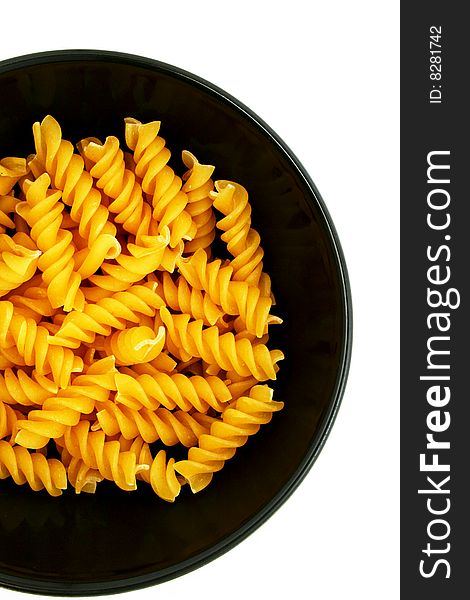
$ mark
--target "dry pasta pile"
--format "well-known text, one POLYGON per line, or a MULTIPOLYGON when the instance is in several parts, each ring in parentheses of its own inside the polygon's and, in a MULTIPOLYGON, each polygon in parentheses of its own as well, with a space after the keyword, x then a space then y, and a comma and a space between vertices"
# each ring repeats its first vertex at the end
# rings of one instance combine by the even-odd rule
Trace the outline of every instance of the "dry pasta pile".
POLYGON ((110 480, 123 490, 136 490, 138 479, 148 483, 160 498, 173 502, 186 482, 194 493, 206 487, 228 459, 284 405, 274 400, 267 380, 275 380, 282 351, 267 349, 268 326, 282 321, 270 313, 273 300, 269 275, 264 272, 259 234, 251 227, 251 210, 247 192, 241 185, 223 180, 212 182, 214 167, 201 164, 191 152, 182 152, 186 171, 180 178, 168 164, 170 153, 163 138, 159 136, 160 122, 141 123, 133 118, 125 118, 126 150, 113 135, 103 143, 93 137, 81 141, 76 148, 64 138, 57 120, 49 116, 33 126, 35 153, 26 159, 8 157, 0 161, 0 479, 8 478, 57 497, 70 484, 79 492, 94 492, 99 481, 110 480), (229 259, 215 258, 213 245, 218 229, 229 259), (184 459, 168 458, 165 448, 178 444, 187 448, 184 459))

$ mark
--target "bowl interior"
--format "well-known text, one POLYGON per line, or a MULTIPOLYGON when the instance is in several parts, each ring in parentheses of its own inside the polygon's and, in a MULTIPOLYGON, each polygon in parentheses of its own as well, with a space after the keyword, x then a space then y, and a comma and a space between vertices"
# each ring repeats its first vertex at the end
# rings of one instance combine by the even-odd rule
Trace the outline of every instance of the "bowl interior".
POLYGON ((168 578, 204 562, 254 529, 289 492, 317 453, 338 402, 347 362, 347 295, 338 250, 321 204, 301 171, 275 139, 247 113, 203 83, 161 64, 130 57, 79 52, 22 60, 8 66, 0 63, 0 156, 33 153, 31 124, 50 113, 60 121, 64 137, 75 142, 87 136, 123 135, 123 118, 130 115, 142 121, 162 120, 161 133, 172 152, 171 166, 181 175, 184 170, 180 157, 182 149, 190 149, 202 162, 216 165, 215 178, 236 180, 248 188, 253 209, 253 225, 262 235, 266 270, 271 276, 277 304, 274 312, 284 319, 284 325, 275 330, 269 343, 285 352, 274 394, 286 407, 229 461, 206 490, 194 496, 185 487, 174 506, 161 501, 144 487, 129 495, 103 482, 95 495, 67 493, 57 499, 19 487, 7 480, 0 482, 0 582, 27 590, 74 594, 123 589, 168 578))

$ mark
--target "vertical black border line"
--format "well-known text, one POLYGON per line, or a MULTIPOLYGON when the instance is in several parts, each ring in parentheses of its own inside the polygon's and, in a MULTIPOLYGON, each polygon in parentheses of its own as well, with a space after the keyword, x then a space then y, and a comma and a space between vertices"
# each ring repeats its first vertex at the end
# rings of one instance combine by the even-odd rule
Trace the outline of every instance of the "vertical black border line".
POLYGON ((401 598, 450 599, 468 597, 470 518, 470 468, 470 395, 467 382, 470 378, 469 319, 468 307, 470 272, 470 191, 467 179, 470 175, 470 118, 466 93, 469 88, 468 41, 470 37, 464 14, 465 3, 429 1, 416 3, 401 2, 401 389, 401 598))

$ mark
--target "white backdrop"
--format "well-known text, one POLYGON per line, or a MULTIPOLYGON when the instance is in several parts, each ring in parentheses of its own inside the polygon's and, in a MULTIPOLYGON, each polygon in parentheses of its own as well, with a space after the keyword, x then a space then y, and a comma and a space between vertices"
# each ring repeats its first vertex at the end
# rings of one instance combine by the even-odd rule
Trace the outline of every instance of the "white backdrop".
MULTIPOLYGON (((343 404, 326 446, 306 479, 290 499, 266 524, 229 553, 195 572, 152 589, 122 594, 123 600, 138 600, 150 593, 158 595, 159 600, 191 598, 208 600, 268 597, 272 599, 317 597, 323 600, 351 598, 388 600, 398 598, 399 560, 399 492, 398 469, 399 450, 398 335, 399 297, 398 271, 399 135, 399 3, 367 0, 263 2, 173 1, 102 2, 83 0, 79 3, 56 2, 22 2, 21 14, 3 22, 0 43, 0 59, 37 51, 68 48, 95 48, 131 52, 171 63, 201 76, 222 87, 253 109, 286 141, 310 173, 325 200, 337 228, 348 264, 353 293, 354 341, 351 370, 343 404)), ((0 589, 2 600, 22 600, 28 596, 0 589)))

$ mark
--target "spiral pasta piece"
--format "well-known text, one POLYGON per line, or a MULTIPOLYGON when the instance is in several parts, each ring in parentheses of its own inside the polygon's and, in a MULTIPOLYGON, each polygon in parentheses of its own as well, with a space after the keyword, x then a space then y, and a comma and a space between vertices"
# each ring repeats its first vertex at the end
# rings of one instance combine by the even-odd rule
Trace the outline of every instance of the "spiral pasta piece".
POLYGON ((124 438, 133 439, 139 436, 146 442, 150 443, 160 440, 168 447, 179 443, 187 447, 193 446, 201 435, 208 430, 208 426, 202 422, 203 420, 184 411, 178 410, 174 412, 162 407, 155 410, 144 408, 137 410, 124 406, 119 406, 111 401, 106 401, 96 415, 99 427, 109 436, 121 433, 124 438))
POLYGON ((48 114, 41 123, 37 122, 33 125, 33 132, 36 150, 36 156, 28 163, 36 179, 45 172, 50 175, 55 188, 62 191, 62 199, 65 204, 71 207, 70 216, 73 221, 79 225, 79 234, 86 239, 90 251, 86 256, 93 257, 94 265, 86 264, 83 270, 92 268, 104 258, 111 259, 117 257, 121 250, 120 245, 116 238, 116 226, 109 221, 109 210, 103 205, 101 194, 93 185, 93 178, 84 168, 84 162, 82 157, 74 152, 73 145, 68 141, 62 139, 62 132, 60 126, 54 118, 48 114))
POLYGON ((0 397, 3 402, 12 405, 17 404, 29 407, 34 406, 38 407, 42 406, 45 400, 58 392, 58 385, 45 376, 41 376, 34 372, 33 375, 28 375, 24 370, 20 369, 5 368, 4 372, 0 374, 0 397))
POLYGON ((116 364, 121 365, 130 365, 148 362, 156 358, 161 352, 165 342, 165 327, 159 327, 156 333, 149 327, 143 325, 138 327, 132 327, 119 332, 115 332, 111 337, 104 338, 103 342, 103 346, 108 355, 113 355, 116 359, 116 364))
POLYGON ((173 310, 191 315, 195 319, 202 319, 205 325, 213 325, 222 319, 224 312, 213 302, 208 294, 190 286, 184 277, 179 277, 175 283, 169 273, 163 272, 156 280, 159 282, 158 291, 167 306, 173 310))
POLYGON ((31 453, 26 449, 20 446, 12 446, 8 443, 4 441, 0 441, 0 479, 11 477, 17 485, 22 485, 28 483, 32 490, 37 491, 44 489, 52 496, 60 496, 67 487, 67 476, 65 468, 61 461, 57 459, 47 459, 41 452, 35 452, 31 453))
POLYGON ((182 181, 167 164, 171 155, 170 151, 166 148, 164 139, 159 136, 160 122, 156 121, 145 124, 131 118, 125 118, 125 134, 127 146, 133 151, 133 155, 136 166, 135 171, 136 175, 142 179, 142 190, 152 198, 153 218, 158 222, 159 232, 162 227, 168 226, 171 232, 170 247, 174 248, 183 240, 193 239, 198 227, 193 222, 190 214, 185 210, 188 203, 188 197, 182 189, 182 181))
POLYGON ((231 281, 233 270, 231 266, 225 264, 219 259, 210 261, 207 253, 203 249, 199 249, 190 257, 178 259, 177 264, 179 271, 193 288, 207 292, 215 303, 231 314, 237 314, 237 309, 235 300, 228 292, 228 287, 231 281))
POLYGON ((182 191, 187 193, 188 203, 186 210, 191 217, 196 227, 196 232, 192 240, 185 244, 185 254, 189 254, 200 248, 210 250, 210 246, 215 238, 216 218, 212 207, 213 201, 209 194, 215 188, 211 177, 214 171, 214 167, 210 165, 202 165, 190 151, 182 151, 182 160, 188 170, 182 177, 184 183, 182 191))
POLYGON ((159 497, 168 502, 173 502, 179 494, 181 489, 181 485, 174 470, 175 459, 171 458, 166 461, 166 454, 165 450, 160 450, 155 457, 150 466, 148 481, 154 491, 159 497))
MULTIPOLYGON (((102 297, 98 295, 84 291, 87 301, 82 311, 73 311, 67 314, 56 335, 49 339, 50 343, 78 349, 82 342, 93 343, 97 334, 108 336, 113 329, 121 330, 125 329, 128 323, 139 324, 143 315, 153 317, 158 309, 165 305, 164 300, 156 292, 157 283, 149 283, 142 285, 135 285, 124 291, 106 295, 102 297), (95 303, 87 302, 94 296, 98 298, 95 303)), ((100 291, 106 291, 99 288, 100 291)))
POLYGON ((248 396, 242 396, 231 406, 224 411, 221 419, 214 422, 211 426, 209 434, 200 435, 198 446, 190 448, 188 454, 188 459, 176 462, 174 466, 176 472, 182 475, 195 494, 205 488, 210 482, 214 473, 220 470, 224 465, 225 461, 233 457, 237 449, 247 442, 248 437, 258 432, 260 426, 269 422, 273 413, 283 408, 283 402, 272 401, 272 390, 267 386, 257 386, 253 387, 248 396))
POLYGON ((171 352, 183 360, 193 357, 199 357, 209 364, 218 366, 225 371, 233 370, 241 376, 253 375, 259 381, 270 379, 276 379, 275 363, 283 358, 283 353, 279 350, 270 351, 263 343, 253 344, 246 338, 236 339, 231 331, 221 335, 219 329, 215 326, 204 329, 202 320, 190 321, 189 315, 171 315, 166 308, 161 308, 160 313, 161 319, 167 329, 168 346, 171 352))
MULTIPOLYGON (((12 195, 0 195, 0 234, 5 232, 6 228, 15 229, 15 223, 9 215, 12 214, 14 219, 15 213, 15 207, 19 200, 12 195)), ((1 183, 1 176, 0 181, 1 183)))
POLYGON ((119 372, 115 376, 115 382, 117 390, 115 401, 135 409, 146 408, 152 410, 162 406, 170 410, 177 408, 184 411, 195 409, 200 413, 205 413, 211 408, 220 412, 224 409, 225 405, 232 397, 229 389, 221 378, 214 376, 203 377, 195 375, 190 377, 180 373, 171 374, 157 372, 153 374, 144 373, 140 374, 130 371, 131 374, 119 372))
POLYGON ((141 281, 144 277, 158 269, 163 268, 170 272, 174 270, 176 262, 183 249, 168 254, 167 247, 169 236, 169 232, 167 228, 163 233, 156 236, 141 236, 139 244, 128 243, 127 248, 130 254, 121 254, 116 260, 117 264, 102 263, 101 269, 104 275, 94 275, 89 278, 91 282, 99 287, 112 291, 124 291, 134 284, 141 281))
POLYGON ((0 160, 0 196, 7 195, 19 180, 28 173, 28 167, 25 158, 7 157, 0 160))
POLYGON ((162 372, 165 373, 171 373, 174 371, 177 364, 175 360, 169 355, 166 350, 160 353, 155 359, 150 362, 132 365, 132 367, 122 367, 119 372, 125 372, 132 375, 134 377, 136 373, 143 374, 157 375, 162 372))
POLYGON ((245 281, 233 281, 234 271, 232 265, 224 265, 221 260, 208 261, 207 253, 199 248, 191 257, 179 259, 177 263, 179 270, 184 278, 193 289, 204 291, 216 306, 220 306, 228 315, 239 315, 241 321, 246 329, 258 337, 265 335, 269 322, 280 322, 280 319, 274 318, 270 315, 272 300, 270 296, 270 288, 251 285, 245 281))
POLYGON ((35 366, 38 375, 45 375, 52 373, 53 381, 63 389, 68 386, 72 372, 80 372, 83 368, 83 360, 69 349, 58 346, 53 346, 48 343, 49 331, 45 326, 39 325, 32 319, 15 313, 13 304, 8 301, 0 301, 0 347, 5 354, 5 349, 11 348, 15 353, 14 359, 21 365, 23 360, 25 365, 35 366))
POLYGON ((36 270, 41 251, 37 249, 31 249, 15 242, 11 237, 4 234, 0 234, 0 298, 9 292, 32 278, 36 270))
POLYGON ((59 391, 57 395, 47 398, 43 403, 40 410, 34 409, 29 412, 26 419, 18 419, 17 424, 17 433, 15 437, 15 443, 31 449, 43 448, 51 439, 57 439, 63 437, 67 427, 77 425, 83 415, 89 415, 94 411, 97 401, 104 402, 109 396, 110 391, 93 386, 79 386, 71 385, 67 389, 59 391))
POLYGON ((3 369, 11 368, 17 366, 14 361, 10 359, 8 355, 10 353, 5 353, 3 349, 0 346, 0 369, 5 370, 3 369))
POLYGON ((0 401, 0 440, 13 435, 16 431, 16 425, 18 418, 21 418, 22 414, 18 411, 13 409, 10 405, 5 403, 1 398, 0 401))
POLYGON ((64 205, 59 202, 62 192, 49 189, 51 181, 49 175, 45 173, 33 182, 26 180, 24 184, 27 199, 17 204, 16 212, 22 216, 31 228, 31 237, 37 245, 42 254, 39 259, 37 265, 43 273, 43 278, 51 305, 55 308, 63 306, 65 311, 83 307, 84 301, 83 293, 80 289, 81 276, 75 269, 74 255, 75 251, 72 242, 72 235, 70 231, 61 228, 64 205))
MULTIPOLYGON (((38 322, 44 317, 51 317, 58 313, 58 309, 53 308, 48 297, 46 288, 44 287, 33 285, 24 290, 22 293, 18 294, 18 289, 15 290, 16 293, 8 296, 8 300, 14 305, 16 313, 22 308, 29 311, 28 316, 32 316, 38 322)), ((21 313, 26 316, 25 312, 21 313)))
POLYGON ((97 141, 83 140, 79 145, 88 162, 90 173, 96 180, 96 186, 113 201, 109 204, 108 210, 113 213, 115 222, 122 224, 123 228, 137 237, 143 234, 157 234, 156 226, 152 231, 152 209, 143 197, 141 185, 136 181, 135 173, 126 168, 124 154, 120 147, 119 140, 114 136, 109 136, 103 145, 97 141))
POLYGON ((101 401, 103 400, 103 389, 106 393, 116 390, 115 381, 115 375, 117 372, 115 365, 116 361, 114 356, 107 356, 98 360, 94 359, 86 368, 84 373, 81 373, 75 376, 73 382, 74 389, 79 389, 81 393, 101 401))
POLYGON ((63 444, 71 456, 82 460, 89 467, 98 471, 103 478, 114 482, 122 489, 127 491, 136 490, 136 475, 139 471, 148 469, 148 465, 137 464, 135 453, 128 451, 122 452, 118 440, 106 441, 106 437, 103 431, 90 431, 90 422, 81 420, 77 425, 67 428, 63 437, 63 444))
MULTIPOLYGON (((233 400, 237 400, 241 396, 245 395, 259 382, 256 378, 252 376, 246 377, 241 377, 233 372, 227 372, 227 378, 226 383, 233 400)), ((275 366, 277 367, 277 363, 275 366)))
POLYGON ((113 377, 116 371, 114 357, 99 360, 88 366, 83 374, 75 378, 71 385, 64 389, 58 390, 54 395, 50 394, 42 403, 40 410, 31 410, 26 419, 20 419, 17 423, 16 443, 28 448, 37 449, 44 447, 51 439, 58 439, 64 435, 66 428, 77 424, 83 415, 89 415, 94 411, 96 404, 107 401, 110 394, 110 388, 114 388, 113 377))
POLYGON ((150 485, 157 496, 168 502, 174 502, 181 490, 183 478, 176 475, 174 468, 175 460, 172 458, 167 459, 165 450, 162 449, 153 457, 148 444, 138 437, 131 442, 120 438, 121 447, 132 452, 136 455, 138 463, 148 465, 149 469, 138 473, 137 478, 144 481, 150 485))
MULTIPOLYGON (((80 494, 81 492, 90 493, 95 493, 97 485, 99 482, 103 481, 103 477, 97 469, 93 469, 86 465, 83 460, 79 458, 71 457, 67 465, 67 476, 69 482, 75 490, 76 494, 80 494)), ((64 459, 62 454, 62 461, 65 465, 64 459)))
POLYGON ((15 437, 15 443, 26 448, 38 450, 45 447, 50 440, 62 437, 65 431, 68 426, 76 425, 80 420, 80 414, 79 409, 83 407, 89 407, 86 401, 82 403, 76 400, 72 404, 73 408, 70 408, 70 403, 63 399, 50 398, 45 400, 40 410, 31 410, 28 414, 27 418, 17 420, 17 433, 15 437))
POLYGON ((216 192, 209 193, 214 201, 214 207, 226 216, 217 223, 217 227, 223 231, 221 238, 227 245, 227 249, 233 257, 231 264, 234 270, 233 279, 237 281, 245 281, 251 285, 258 285, 263 267, 262 261, 264 253, 260 245, 260 237, 257 231, 251 228, 251 207, 248 201, 248 193, 244 187, 234 182, 223 180, 215 181, 216 192))
POLYGON ((181 484, 174 468, 175 461, 173 457, 167 460, 165 450, 160 449, 154 458, 153 458, 147 443, 142 444, 139 438, 137 438, 130 449, 130 451, 135 453, 139 463, 147 465, 148 469, 138 474, 138 478, 150 484, 156 495, 167 502, 174 502, 181 490, 181 484))

